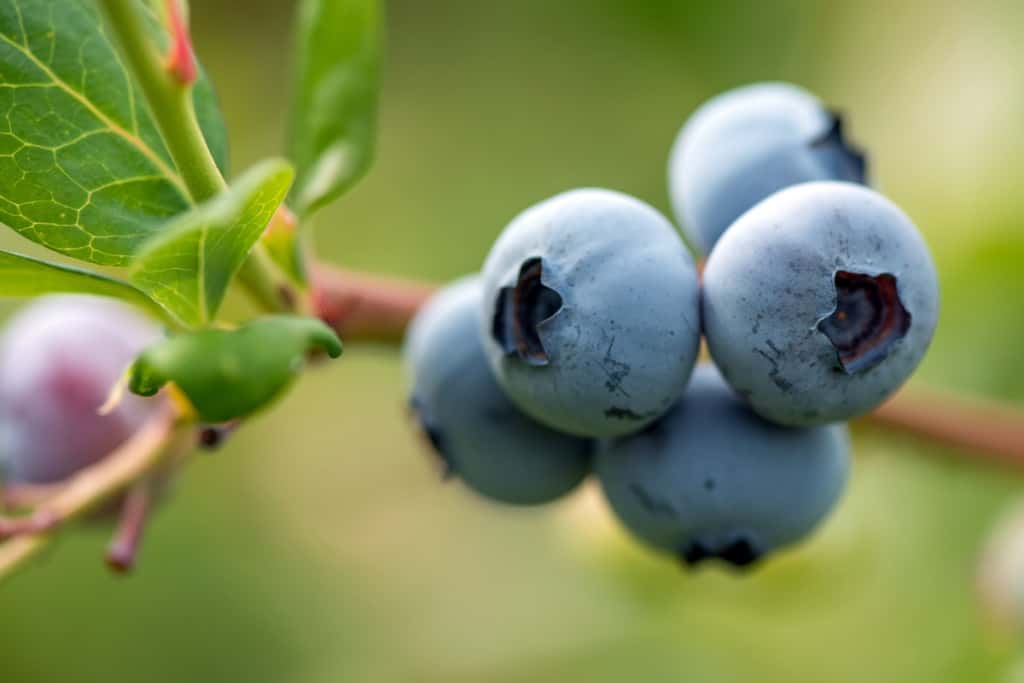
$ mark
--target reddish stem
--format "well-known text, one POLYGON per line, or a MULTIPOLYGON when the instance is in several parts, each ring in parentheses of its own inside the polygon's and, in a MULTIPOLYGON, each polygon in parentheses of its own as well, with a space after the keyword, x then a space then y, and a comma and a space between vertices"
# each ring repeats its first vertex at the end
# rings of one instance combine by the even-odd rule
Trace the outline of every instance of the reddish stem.
MULTIPOLYGON (((1024 468, 1024 409, 966 398, 951 394, 916 389, 902 391, 864 419, 874 423, 908 432, 938 443, 971 452, 973 457, 1024 468)), ((345 341, 399 341, 409 321, 435 288, 422 283, 354 273, 321 263, 313 266, 314 297, 318 314, 338 331, 345 341)))
POLYGON ((196 80, 197 70, 189 30, 178 0, 165 0, 167 28, 170 35, 170 44, 167 56, 167 69, 181 86, 189 86, 196 80))
POLYGON ((58 525, 61 520, 60 516, 44 508, 28 516, 20 517, 8 517, 0 518, 0 541, 15 536, 37 534, 48 530, 58 525))
POLYGON ((143 480, 130 490, 124 500, 117 529, 106 553, 106 562, 113 571, 124 574, 130 572, 135 564, 143 535, 153 502, 153 494, 148 480, 143 480))
POLYGON ((79 471, 66 481, 54 495, 48 498, 31 515, 24 518, 0 518, 0 525, 17 536, 0 544, 0 579, 4 578, 45 547, 53 536, 53 529, 62 522, 79 517, 102 502, 127 488, 166 462, 176 449, 193 443, 194 432, 185 429, 173 404, 162 405, 132 437, 102 460, 79 471))
POLYGON ((311 268, 314 304, 317 314, 337 331, 342 338, 364 341, 396 342, 401 340, 408 322, 436 288, 427 284, 353 272, 320 263, 311 268))
POLYGON ((877 409, 867 418, 873 423, 906 431, 945 446, 971 451, 974 456, 997 464, 1024 467, 1024 409, 975 398, 968 398, 950 393, 915 388, 903 390, 877 409))
MULTIPOLYGON (((0 492, 1 507, 9 511, 37 507, 58 493, 64 486, 63 482, 48 484, 7 484, 0 492)), ((0 526, 4 520, 0 518, 0 526)))

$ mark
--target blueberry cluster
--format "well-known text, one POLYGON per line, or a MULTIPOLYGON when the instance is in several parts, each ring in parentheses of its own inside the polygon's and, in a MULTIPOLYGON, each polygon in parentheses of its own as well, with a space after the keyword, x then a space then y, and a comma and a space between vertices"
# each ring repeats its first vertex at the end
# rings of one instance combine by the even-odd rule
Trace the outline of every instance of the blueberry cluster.
POLYGON ((938 280, 927 247, 907 215, 866 185, 866 157, 846 141, 841 118, 804 90, 784 84, 759 84, 725 93, 702 106, 683 127, 671 153, 669 179, 672 203, 686 235, 707 256, 702 277, 671 222, 638 199, 605 189, 580 189, 560 194, 522 212, 501 232, 481 271, 442 290, 418 315, 408 334, 405 353, 412 389, 411 408, 445 471, 485 496, 509 503, 540 504, 564 495, 593 471, 621 522, 639 538, 692 564, 714 557, 740 567, 806 536, 828 513, 842 493, 850 469, 845 421, 872 410, 904 383, 923 357, 937 324, 938 280), (697 365, 702 335, 713 362, 697 365))

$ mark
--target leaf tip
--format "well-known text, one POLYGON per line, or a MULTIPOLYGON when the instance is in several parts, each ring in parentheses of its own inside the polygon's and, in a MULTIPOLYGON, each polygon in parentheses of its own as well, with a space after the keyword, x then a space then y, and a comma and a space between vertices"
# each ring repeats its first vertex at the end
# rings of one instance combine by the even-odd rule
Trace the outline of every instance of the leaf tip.
POLYGON ((330 334, 326 334, 316 340, 319 347, 326 352, 329 357, 333 359, 341 356, 343 351, 343 345, 339 337, 331 330, 330 334))
POLYGON ((343 343, 335 330, 321 320, 313 318, 301 319, 301 322, 308 325, 307 342, 311 350, 323 352, 331 358, 338 358, 343 353, 343 343))
POLYGON ((145 351, 135 361, 128 370, 128 388, 132 393, 140 396, 149 397, 153 396, 163 387, 167 380, 157 372, 148 358, 149 351, 145 351))

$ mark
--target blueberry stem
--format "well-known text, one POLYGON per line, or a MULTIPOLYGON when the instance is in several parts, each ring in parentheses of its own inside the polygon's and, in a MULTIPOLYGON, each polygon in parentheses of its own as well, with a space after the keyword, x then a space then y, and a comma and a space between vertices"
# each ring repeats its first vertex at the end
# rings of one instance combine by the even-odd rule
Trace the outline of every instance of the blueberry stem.
MULTIPOLYGON (((13 537, 0 542, 0 582, 46 546, 63 523, 77 518, 143 479, 158 468, 185 458, 195 444, 195 425, 181 421, 179 413, 170 408, 157 414, 127 442, 109 456, 79 473, 64 483, 42 486, 16 486, 0 492, 0 504, 9 509, 36 507, 31 514, 21 517, 0 517, 0 535, 5 532, 13 537)), ((964 458, 977 462, 1024 469, 1024 412, 1022 408, 947 392, 914 387, 900 392, 861 421, 915 435, 953 449, 964 458)), ((324 264, 313 265, 313 282, 318 315, 346 336, 346 342, 399 342, 410 320, 435 289, 432 285, 380 276, 355 273, 324 264)), ((142 522, 135 525, 140 535, 142 522)))
POLYGON ((178 413, 169 403, 160 410, 126 442, 108 456, 95 464, 81 470, 63 484, 60 490, 25 517, 3 518, 0 525, 15 536, 0 544, 0 581, 12 574, 14 570, 47 546, 56 531, 66 522, 76 519, 129 487, 181 452, 186 443, 190 450, 194 436, 192 425, 181 421, 178 413))
POLYGON ((971 460, 1024 469, 1024 411, 1019 407, 958 393, 913 387, 901 391, 865 418, 867 422, 907 432, 952 449, 971 460))
POLYGON ((406 327, 423 303, 431 296, 436 287, 424 283, 356 272, 321 263, 313 263, 311 269, 314 304, 318 316, 334 329, 343 339, 391 343, 401 342, 406 327))
POLYGON ((60 483, 37 484, 17 483, 11 483, 0 489, 0 507, 7 511, 15 511, 39 506, 59 492, 64 486, 60 483))
MULTIPOLYGON (((919 388, 904 389, 861 421, 912 434, 953 448, 962 457, 979 462, 996 463, 1024 469, 1024 408, 966 398, 961 395, 919 388)), ((421 282, 352 273, 321 262, 314 266, 315 281, 319 284, 320 315, 341 332, 347 342, 380 341, 397 342, 401 339, 405 328, 417 310, 430 296, 434 287, 421 282)))
POLYGON ((151 478, 145 478, 134 485, 125 496, 121 511, 117 529, 107 550, 106 559, 108 566, 115 572, 124 574, 130 572, 134 567, 141 544, 142 538, 152 507, 154 493, 151 478))

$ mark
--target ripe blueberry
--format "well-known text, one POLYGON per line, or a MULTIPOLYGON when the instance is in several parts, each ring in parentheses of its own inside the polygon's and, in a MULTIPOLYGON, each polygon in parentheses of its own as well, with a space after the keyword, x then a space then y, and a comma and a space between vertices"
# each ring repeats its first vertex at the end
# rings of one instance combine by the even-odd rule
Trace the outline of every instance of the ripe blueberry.
POLYGON ((488 358, 501 386, 524 412, 556 429, 581 436, 607 437, 637 431, 664 413, 683 392, 699 348, 699 298, 696 272, 691 257, 670 223, 653 208, 634 198, 610 190, 585 189, 562 193, 521 213, 502 232, 485 262, 482 328, 488 358))
POLYGON ((846 428, 838 425, 809 428, 782 428, 758 417, 736 397, 712 365, 704 363, 696 368, 686 393, 670 412, 642 433, 602 443, 594 467, 613 510, 631 532, 654 547, 676 554, 689 566, 714 557, 739 567, 751 564, 768 553, 806 537, 826 516, 842 493, 849 471, 846 428))
POLYGON ((701 106, 679 133, 671 154, 669 165, 670 196, 676 214, 691 242, 708 255, 722 233, 743 213, 776 191, 798 183, 819 180, 865 181, 865 158, 859 150, 849 145, 844 138, 842 119, 805 90, 785 83, 764 83, 741 87, 718 96, 701 106))
POLYGON ((724 236, 708 260, 703 277, 703 321, 709 350, 726 379, 763 417, 786 425, 812 425, 853 418, 874 408, 901 385, 919 364, 930 342, 937 322, 939 296, 936 273, 927 247, 909 218, 891 202, 870 189, 849 183, 821 182, 794 186, 772 196, 741 217, 724 236))
POLYGON ((158 328, 126 306, 110 300, 92 297, 63 295, 40 298, 20 311, 10 320, 0 342, 0 459, 5 480, 23 483, 46 483, 63 480, 78 470, 103 458, 131 436, 156 406, 155 402, 128 395, 112 413, 102 416, 97 413, 112 388, 138 352, 160 337, 158 328))
POLYGON ((508 503, 535 504, 551 501, 573 489, 589 473, 591 444, 585 440, 556 432, 527 418, 507 399, 491 373, 479 337, 481 282, 477 275, 459 280, 437 293, 415 317, 406 339, 404 354, 412 386, 410 402, 414 415, 447 474, 458 476, 471 488, 484 496, 508 503))

